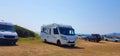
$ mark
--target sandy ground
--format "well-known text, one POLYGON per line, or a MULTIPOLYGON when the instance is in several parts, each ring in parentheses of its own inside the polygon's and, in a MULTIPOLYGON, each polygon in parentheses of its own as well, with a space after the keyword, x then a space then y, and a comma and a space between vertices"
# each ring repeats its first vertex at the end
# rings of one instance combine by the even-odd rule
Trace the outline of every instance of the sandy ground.
POLYGON ((73 48, 65 47, 67 46, 60 47, 53 44, 39 43, 36 44, 32 43, 26 43, 18 42, 17 45, 14 46, 10 45, 0 45, 0 56, 120 56, 120 43, 112 42, 101 41, 100 43, 89 42, 82 40, 78 40, 76 45, 77 46, 73 48))

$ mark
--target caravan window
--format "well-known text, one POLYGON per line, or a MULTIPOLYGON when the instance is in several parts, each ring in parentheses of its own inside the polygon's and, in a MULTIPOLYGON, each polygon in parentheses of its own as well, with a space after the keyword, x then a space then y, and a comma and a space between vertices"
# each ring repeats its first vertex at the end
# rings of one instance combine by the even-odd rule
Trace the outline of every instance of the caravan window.
POLYGON ((64 35, 75 35, 74 29, 70 28, 63 27, 59 27, 60 33, 64 35))
POLYGON ((51 34, 51 29, 49 29, 49 34, 51 34))
POLYGON ((47 28, 43 28, 41 32, 48 33, 48 29, 47 28))
POLYGON ((44 32, 46 30, 43 28, 42 27, 41 32, 44 32))
POLYGON ((41 32, 46 32, 47 29, 46 28, 42 28, 41 32))
POLYGON ((59 34, 58 31, 58 29, 56 28, 53 29, 54 33, 55 34, 59 34))

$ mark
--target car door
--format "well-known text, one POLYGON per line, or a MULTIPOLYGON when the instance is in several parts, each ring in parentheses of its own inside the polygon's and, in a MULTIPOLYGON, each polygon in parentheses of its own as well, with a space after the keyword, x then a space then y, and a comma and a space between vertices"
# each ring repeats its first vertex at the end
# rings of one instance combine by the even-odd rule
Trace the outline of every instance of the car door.
POLYGON ((114 41, 114 38, 112 37, 109 38, 110 41, 114 41))

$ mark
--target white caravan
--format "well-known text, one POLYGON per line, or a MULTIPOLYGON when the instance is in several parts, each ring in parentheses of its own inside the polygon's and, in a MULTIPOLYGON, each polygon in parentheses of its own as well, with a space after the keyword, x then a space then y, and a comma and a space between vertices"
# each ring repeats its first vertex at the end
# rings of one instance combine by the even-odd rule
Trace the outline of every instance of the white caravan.
POLYGON ((43 25, 41 28, 41 39, 45 42, 49 42, 54 43, 60 46, 61 45, 67 45, 73 47, 74 47, 77 39, 77 35, 76 37, 73 27, 72 29, 72 26, 66 25, 55 24, 52 24, 48 25, 43 25))
POLYGON ((18 40, 18 36, 14 28, 14 25, 10 23, 4 22, 0 22, 0 43, 7 43, 12 44, 16 44, 17 40, 18 40))

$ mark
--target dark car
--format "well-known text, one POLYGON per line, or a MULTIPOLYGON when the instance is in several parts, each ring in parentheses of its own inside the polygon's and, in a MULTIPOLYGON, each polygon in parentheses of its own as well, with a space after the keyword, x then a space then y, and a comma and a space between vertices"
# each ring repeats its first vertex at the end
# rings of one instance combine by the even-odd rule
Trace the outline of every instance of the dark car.
POLYGON ((100 35, 98 34, 91 34, 91 35, 85 38, 85 40, 95 42, 100 42, 102 40, 100 35))

